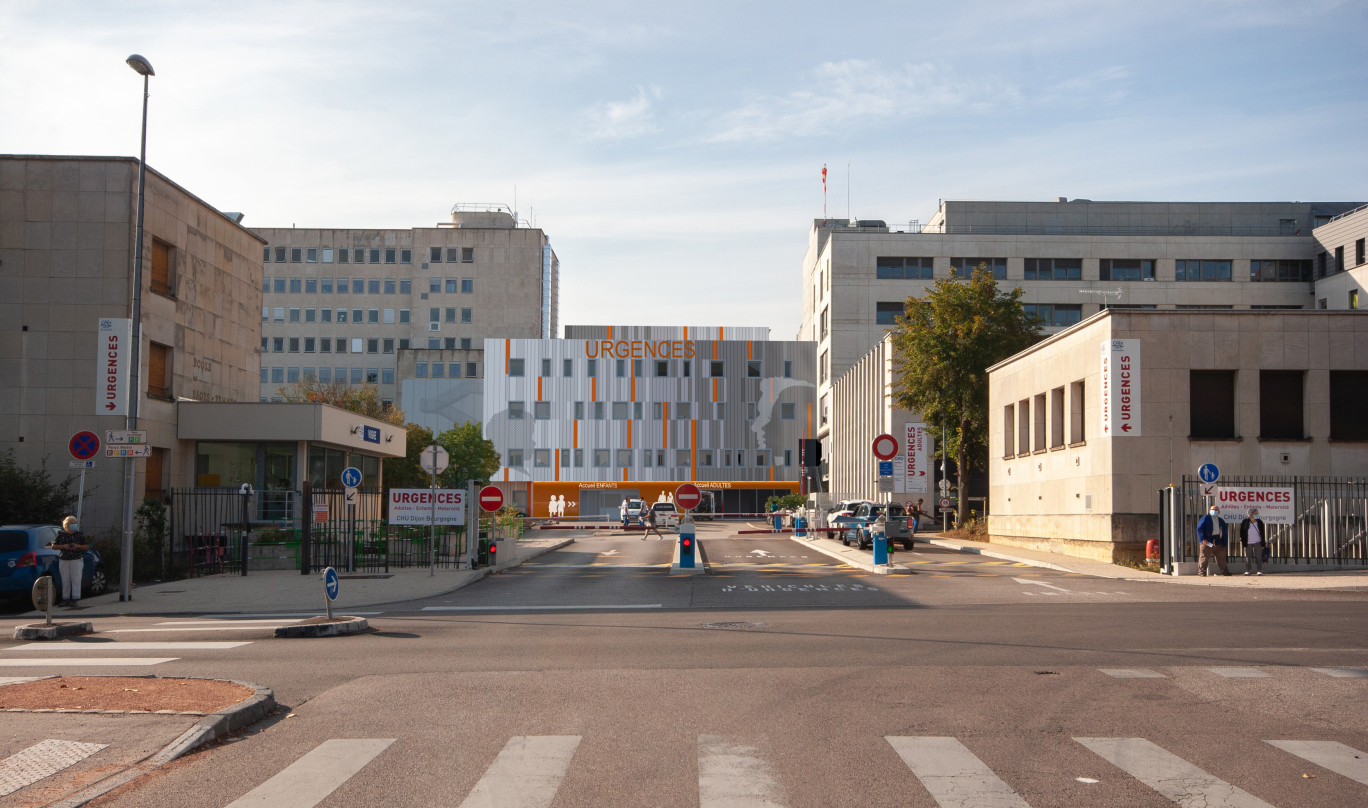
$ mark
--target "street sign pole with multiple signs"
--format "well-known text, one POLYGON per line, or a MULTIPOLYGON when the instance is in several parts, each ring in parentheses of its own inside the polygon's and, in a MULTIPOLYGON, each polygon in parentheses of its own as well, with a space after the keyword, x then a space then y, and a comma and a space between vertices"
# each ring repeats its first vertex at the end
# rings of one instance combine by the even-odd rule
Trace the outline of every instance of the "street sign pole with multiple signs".
POLYGON ((94 456, 98 453, 100 446, 100 441, 96 433, 89 431, 82 431, 73 435, 69 442, 69 451, 74 459, 70 464, 72 468, 79 468, 81 472, 78 493, 78 503, 76 513, 77 523, 81 523, 83 511, 83 496, 86 470, 94 467, 94 456))

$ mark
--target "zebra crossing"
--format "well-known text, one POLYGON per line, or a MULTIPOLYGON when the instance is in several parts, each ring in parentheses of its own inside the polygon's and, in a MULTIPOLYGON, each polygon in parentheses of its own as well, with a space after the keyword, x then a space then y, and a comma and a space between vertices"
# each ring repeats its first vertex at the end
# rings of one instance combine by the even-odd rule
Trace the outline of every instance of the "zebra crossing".
MULTIPOLYGON (((147 640, 101 638, 72 639, 54 642, 32 642, 0 647, 0 668, 45 668, 61 670, 76 668, 87 669, 152 667, 183 659, 186 655, 229 651, 251 645, 252 640, 147 640)), ((173 634, 179 632, 194 632, 198 633, 252 631, 270 633, 275 627, 296 624, 301 618, 285 619, 237 620, 177 620, 158 623, 151 627, 108 630, 103 635, 173 634)))
MULTIPOLYGON (((1073 778, 1082 783, 1115 785, 1127 778, 1180 805, 1208 808, 1277 808, 1273 804, 1189 762, 1151 740, 1135 737, 1072 737, 1062 742, 1083 747, 1112 768, 1093 771, 1096 776, 1073 778)), ((940 808, 1032 808, 1025 798, 978 757, 970 743, 943 736, 885 736, 883 740, 940 808)), ((459 803, 460 808, 543 808, 553 804, 584 737, 580 735, 512 736, 459 803)), ((697 796, 699 808, 783 808, 794 803, 777 770, 767 737, 700 735, 696 738, 697 796)), ((329 739, 309 750, 267 780, 228 804, 227 808, 268 805, 280 808, 312 808, 353 777, 364 777, 367 766, 395 744, 395 738, 329 739)), ((1336 741, 1271 739, 1261 742, 1271 755, 1287 755, 1368 787, 1368 754, 1336 741)))

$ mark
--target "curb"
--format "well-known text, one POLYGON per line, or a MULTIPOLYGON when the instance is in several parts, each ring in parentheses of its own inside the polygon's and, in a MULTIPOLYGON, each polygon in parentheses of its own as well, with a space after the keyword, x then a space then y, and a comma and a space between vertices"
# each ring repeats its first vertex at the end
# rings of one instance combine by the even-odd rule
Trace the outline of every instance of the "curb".
POLYGON ((1026 558, 1001 551, 993 551, 962 544, 953 540, 939 539, 928 539, 926 543, 955 550, 961 552, 1017 562, 1033 566, 1074 574, 1084 574, 1094 577, 1119 577, 1117 576, 1104 576, 1093 573, 1085 573, 1078 570, 1049 562, 1026 558))
MULTIPOLYGON (((277 707, 272 690, 251 683, 232 680, 207 680, 228 682, 253 689, 254 695, 243 701, 206 716, 160 751, 119 772, 113 774, 50 805, 46 808, 78 808, 142 776, 151 772, 207 743, 255 723, 268 715, 277 707)), ((191 677, 165 677, 170 678, 195 678, 191 677)))
POLYGON ((873 563, 847 557, 846 553, 851 552, 844 547, 839 550, 824 547, 816 543, 821 537, 805 537, 789 536, 790 540, 840 561, 848 566, 878 575, 914 575, 917 571, 910 568, 890 565, 886 566, 880 566, 873 563))
POLYGON ((16 626, 14 631, 13 640, 47 640, 93 633, 93 623, 88 621, 73 623, 35 624, 24 626, 16 626))
POLYGON ((370 630, 367 618, 351 616, 338 616, 343 622, 300 624, 285 626, 281 626, 274 629, 274 637, 279 638, 312 638, 342 636, 361 633, 370 630))

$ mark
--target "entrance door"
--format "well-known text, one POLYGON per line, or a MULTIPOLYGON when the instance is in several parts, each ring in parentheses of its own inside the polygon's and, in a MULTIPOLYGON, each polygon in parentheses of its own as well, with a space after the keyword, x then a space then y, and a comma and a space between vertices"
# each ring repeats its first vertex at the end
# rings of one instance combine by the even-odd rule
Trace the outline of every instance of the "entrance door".
POLYGON ((623 499, 639 498, 639 489, 592 489, 580 488, 579 493, 579 511, 581 518, 597 518, 615 522, 620 521, 620 506, 623 499))
POLYGON ((276 446, 264 446, 261 466, 263 474, 259 487, 262 491, 261 502, 261 518, 271 520, 291 519, 294 515, 293 501, 294 497, 294 466, 295 452, 292 447, 276 446))

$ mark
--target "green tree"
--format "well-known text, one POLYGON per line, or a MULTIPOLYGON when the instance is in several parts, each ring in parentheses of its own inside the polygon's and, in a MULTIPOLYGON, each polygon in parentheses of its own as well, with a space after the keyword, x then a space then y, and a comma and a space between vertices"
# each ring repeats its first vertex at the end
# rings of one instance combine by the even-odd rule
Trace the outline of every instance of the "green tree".
POLYGON ((380 397, 377 386, 368 384, 352 386, 340 382, 322 383, 311 377, 306 377, 300 381, 279 388, 278 393, 288 402, 327 403, 364 416, 377 419, 398 426, 404 426, 406 421, 403 411, 386 404, 380 397))
POLYGON ((0 455, 0 524, 16 524, 35 523, 54 524, 71 512, 77 498, 71 489, 76 477, 69 475, 60 482, 53 482, 50 473, 43 468, 47 458, 35 471, 19 466, 13 448, 0 455))
POLYGON ((383 462, 384 485, 386 492, 392 488, 408 489, 428 487, 430 480, 428 473, 421 468, 420 461, 422 450, 434 442, 434 437, 430 429, 414 423, 407 423, 406 428, 406 455, 400 458, 386 458, 383 462))
POLYGON ((444 488, 464 488, 469 481, 487 482, 501 465, 501 459, 492 441, 484 439, 480 422, 468 422, 442 432, 436 437, 436 441, 447 449, 449 456, 449 467, 439 478, 439 482, 444 488))
POLYGON ((966 486, 972 469, 987 467, 988 367, 1032 345, 1039 337, 1038 320, 1024 311, 1020 288, 1001 294, 993 275, 981 264, 966 281, 952 269, 950 278, 938 280, 925 297, 910 296, 892 334, 895 370, 894 401, 898 407, 919 412, 941 442, 937 455, 954 459, 958 498, 958 521, 964 524, 967 510, 966 486))

